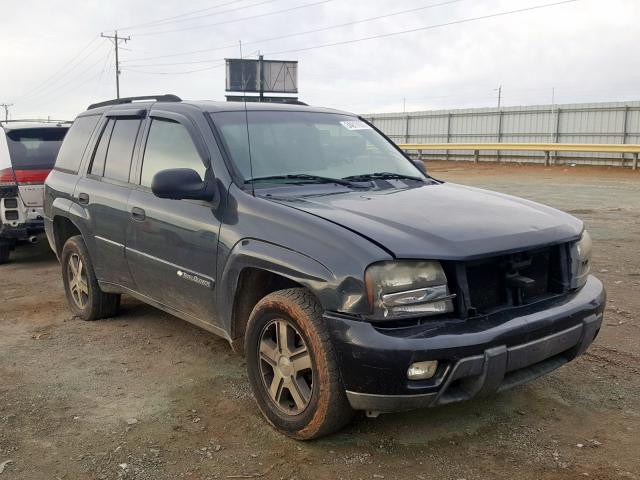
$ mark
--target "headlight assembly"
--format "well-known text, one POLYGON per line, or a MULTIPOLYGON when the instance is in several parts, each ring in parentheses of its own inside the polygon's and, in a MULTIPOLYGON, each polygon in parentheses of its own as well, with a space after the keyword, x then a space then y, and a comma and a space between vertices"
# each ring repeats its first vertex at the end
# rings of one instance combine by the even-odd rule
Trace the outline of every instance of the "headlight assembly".
POLYGON ((401 317, 413 317, 435 315, 453 311, 453 304, 452 300, 456 296, 449 293, 446 276, 439 262, 435 261, 391 261, 374 264, 368 268, 365 275, 367 291, 369 302, 373 309, 372 319, 389 319, 401 317))
POLYGON ((587 231, 585 230, 582 235, 581 239, 573 245, 571 259, 572 257, 572 276, 571 287, 575 289, 581 288, 586 282, 590 271, 591 263, 592 241, 587 231))

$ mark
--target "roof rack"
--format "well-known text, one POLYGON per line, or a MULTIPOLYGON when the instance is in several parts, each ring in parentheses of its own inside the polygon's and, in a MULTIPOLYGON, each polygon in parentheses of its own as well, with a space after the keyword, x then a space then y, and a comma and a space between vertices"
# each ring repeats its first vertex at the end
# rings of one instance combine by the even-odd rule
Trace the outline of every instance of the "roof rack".
POLYGON ((180 102, 183 100, 181 98, 175 95, 171 94, 161 94, 159 95, 140 96, 132 97, 125 97, 96 103, 89 105, 87 109, 89 110, 101 107, 113 105, 117 105, 129 103, 133 103, 135 101, 151 100, 167 102, 180 102))
POLYGON ((72 120, 65 120, 51 119, 49 118, 45 119, 32 118, 28 119, 16 119, 4 120, 0 120, 0 123, 20 123, 25 122, 25 123, 29 122, 40 123, 52 123, 57 124, 72 123, 72 120))
POLYGON ((14 130, 20 124, 37 123, 50 125, 54 127, 70 126, 73 122, 69 120, 40 119, 12 119, 10 120, 0 120, 0 128, 7 130, 14 130))

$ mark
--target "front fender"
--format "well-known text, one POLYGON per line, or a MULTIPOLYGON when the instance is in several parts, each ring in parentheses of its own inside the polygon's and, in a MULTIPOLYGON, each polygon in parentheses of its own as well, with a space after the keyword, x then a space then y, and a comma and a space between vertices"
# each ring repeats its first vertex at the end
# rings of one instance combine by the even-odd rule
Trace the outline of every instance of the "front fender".
POLYGON ((353 277, 339 278, 323 264, 308 256, 286 247, 255 239, 242 239, 230 251, 227 261, 220 277, 219 286, 217 290, 220 319, 226 331, 232 332, 233 304, 241 272, 246 268, 262 269, 285 277, 309 289, 316 297, 324 309, 330 311, 346 312, 357 310, 366 299, 364 286, 361 279, 353 277))

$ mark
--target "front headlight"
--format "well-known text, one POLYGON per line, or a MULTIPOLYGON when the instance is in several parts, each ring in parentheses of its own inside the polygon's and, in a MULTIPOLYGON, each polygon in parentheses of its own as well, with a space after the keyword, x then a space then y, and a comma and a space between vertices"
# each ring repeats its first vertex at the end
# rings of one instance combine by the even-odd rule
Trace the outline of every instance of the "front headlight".
POLYGON ((366 285, 369 302, 373 309, 372 319, 385 319, 403 317, 412 317, 434 315, 453 311, 453 304, 452 300, 456 296, 449 293, 446 276, 440 263, 436 261, 389 261, 371 265, 367 270, 365 275, 366 285))
POLYGON ((586 282, 590 271, 591 263, 592 241, 587 231, 585 230, 582 235, 581 239, 572 246, 572 276, 571 287, 575 289, 581 288, 586 282))

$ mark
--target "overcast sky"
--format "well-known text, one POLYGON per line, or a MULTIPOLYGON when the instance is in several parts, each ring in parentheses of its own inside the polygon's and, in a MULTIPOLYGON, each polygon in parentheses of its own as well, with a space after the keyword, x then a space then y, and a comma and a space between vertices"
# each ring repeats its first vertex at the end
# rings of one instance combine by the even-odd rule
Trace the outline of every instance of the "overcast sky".
POLYGON ((100 32, 112 34, 115 28, 132 39, 122 49, 121 96, 171 92, 187 99, 224 99, 225 72, 221 59, 239 56, 238 40, 243 40, 245 57, 261 51, 268 58, 298 60, 300 99, 309 103, 362 113, 497 106, 497 87, 502 84, 502 105, 550 104, 555 86, 555 103, 640 100, 640 0, 586 0, 474 21, 465 20, 554 2, 550 0, 231 0, 64 0, 1 0, 0 9, 0 103, 13 103, 12 118, 39 117, 72 118, 90 103, 115 97, 113 44, 99 36, 100 32), (321 48, 308 48, 413 29, 419 31, 321 48), (410 10, 404 13, 370 21, 363 20, 410 10), (314 33, 293 34, 323 29, 314 33), (277 40, 263 40, 289 35, 277 40))

